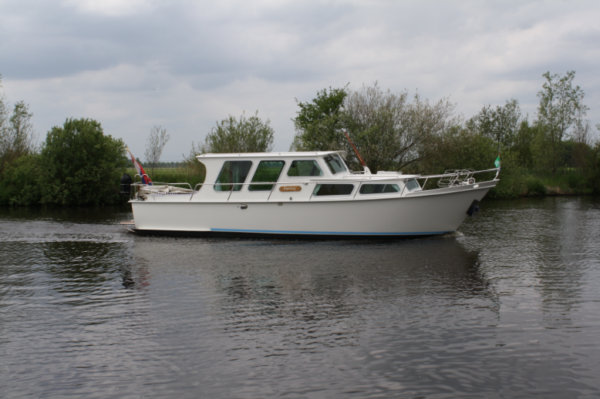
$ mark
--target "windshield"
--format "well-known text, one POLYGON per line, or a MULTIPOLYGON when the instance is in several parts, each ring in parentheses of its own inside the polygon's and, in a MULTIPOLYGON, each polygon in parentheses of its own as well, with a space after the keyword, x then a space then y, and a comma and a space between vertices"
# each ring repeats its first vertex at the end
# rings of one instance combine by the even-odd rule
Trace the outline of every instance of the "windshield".
POLYGON ((343 172, 347 170, 345 166, 343 161, 341 159, 337 154, 331 154, 326 156, 325 155, 324 159, 330 170, 332 174, 336 174, 340 172, 343 172))

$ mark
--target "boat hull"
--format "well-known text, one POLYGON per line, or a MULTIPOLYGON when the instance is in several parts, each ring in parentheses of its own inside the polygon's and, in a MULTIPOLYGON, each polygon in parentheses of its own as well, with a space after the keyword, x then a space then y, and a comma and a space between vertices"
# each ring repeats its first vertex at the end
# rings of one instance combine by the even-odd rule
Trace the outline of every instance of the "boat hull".
POLYGON ((282 202, 231 202, 165 201, 132 201, 136 232, 142 234, 153 234, 199 236, 252 237, 315 238, 390 238, 439 235, 454 232, 465 219, 473 201, 480 201, 491 187, 495 186, 496 180, 479 185, 439 190, 429 190, 401 197, 360 200, 298 201, 282 202))

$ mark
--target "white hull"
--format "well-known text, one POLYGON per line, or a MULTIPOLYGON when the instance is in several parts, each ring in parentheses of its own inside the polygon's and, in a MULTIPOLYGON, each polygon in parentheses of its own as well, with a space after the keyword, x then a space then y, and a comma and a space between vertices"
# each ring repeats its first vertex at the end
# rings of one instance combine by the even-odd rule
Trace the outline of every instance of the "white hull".
POLYGON ((237 201, 233 197, 226 201, 213 202, 199 201, 189 195, 182 195, 131 202, 134 215, 136 232, 149 233, 198 235, 269 236, 275 235, 319 237, 383 237, 436 235, 454 232, 464 220, 473 201, 480 201, 491 187, 496 186, 497 180, 474 184, 434 190, 418 191, 401 197, 354 200, 323 200, 287 201, 263 200, 253 201, 249 198, 245 201, 237 201))

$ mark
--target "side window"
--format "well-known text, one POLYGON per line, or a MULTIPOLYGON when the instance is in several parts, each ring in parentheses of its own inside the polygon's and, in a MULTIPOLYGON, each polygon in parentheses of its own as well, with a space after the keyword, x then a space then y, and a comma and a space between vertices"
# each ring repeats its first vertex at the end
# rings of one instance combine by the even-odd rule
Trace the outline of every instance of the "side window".
POLYGON ((291 165, 287 173, 288 176, 296 177, 297 176, 322 176, 323 173, 316 161, 312 160, 302 160, 298 161, 294 160, 296 161, 292 161, 291 165))
POLYGON ((394 184, 363 184, 360 188, 359 192, 362 194, 370 194, 391 193, 396 193, 400 191, 398 185, 394 184))
POLYGON ((218 177, 214 187, 215 191, 240 191, 243 186, 240 184, 230 184, 233 183, 244 183, 252 165, 252 161, 226 161, 218 177))
POLYGON ((412 191, 416 189, 420 189, 421 188, 419 184, 416 180, 417 179, 411 179, 406 182, 406 188, 410 191, 412 191))
MULTIPOLYGON (((285 161, 261 161, 258 166, 256 171, 251 181, 252 183, 257 182, 276 182, 285 164, 285 161)), ((248 187, 250 191, 270 191, 274 184, 252 184, 248 187)))
POLYGON ((318 196, 344 195, 348 195, 352 193, 354 186, 353 184, 318 184, 315 188, 313 195, 318 196))
POLYGON ((337 154, 332 154, 325 156, 324 159, 330 170, 332 174, 336 174, 340 172, 343 172, 347 170, 343 162, 339 157, 337 154))

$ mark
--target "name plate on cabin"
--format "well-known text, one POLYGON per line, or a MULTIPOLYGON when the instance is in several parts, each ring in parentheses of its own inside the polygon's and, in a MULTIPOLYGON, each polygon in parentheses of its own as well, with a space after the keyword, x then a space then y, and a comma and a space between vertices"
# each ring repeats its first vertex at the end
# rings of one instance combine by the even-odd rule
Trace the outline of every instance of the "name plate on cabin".
POLYGON ((296 192, 301 191, 301 187, 299 186, 281 186, 279 189, 280 192, 296 192))

